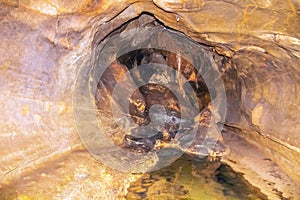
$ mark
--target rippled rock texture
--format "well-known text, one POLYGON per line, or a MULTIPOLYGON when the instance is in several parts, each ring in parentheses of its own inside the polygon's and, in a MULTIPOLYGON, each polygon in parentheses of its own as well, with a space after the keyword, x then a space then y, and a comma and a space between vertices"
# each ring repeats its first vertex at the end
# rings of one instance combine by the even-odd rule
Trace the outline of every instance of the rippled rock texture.
MULTIPOLYGON (((242 130, 241 135, 272 156, 281 167, 295 180, 300 181, 300 165, 300 118, 299 114, 300 94, 300 67, 300 25, 299 21, 300 5, 298 1, 265 0, 260 1, 174 0, 132 1, 128 0, 110 1, 87 0, 83 1, 55 1, 3 0, 0 4, 1 8, 0 13, 0 82, 1 86, 0 101, 0 138, 0 182, 7 184, 37 169, 50 160, 58 160, 76 150, 80 144, 73 118, 72 97, 75 84, 79 71, 91 64, 93 48, 108 34, 126 22, 144 13, 152 15, 165 26, 180 31, 205 46, 211 51, 222 73, 227 95, 227 108, 226 125, 242 130)), ((134 176, 124 173, 121 180, 118 175, 103 166, 109 176, 115 181, 131 180, 134 176)), ((108 194, 112 196, 122 193, 124 189, 108 194)))

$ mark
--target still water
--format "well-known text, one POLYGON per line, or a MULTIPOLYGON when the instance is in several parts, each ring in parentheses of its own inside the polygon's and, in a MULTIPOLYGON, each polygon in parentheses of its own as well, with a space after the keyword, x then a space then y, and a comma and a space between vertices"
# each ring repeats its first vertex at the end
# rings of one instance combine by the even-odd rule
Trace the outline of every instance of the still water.
POLYGON ((208 159, 196 160, 185 155, 171 165, 160 170, 146 174, 137 181, 131 184, 127 194, 126 199, 160 199, 165 200, 169 199, 196 200, 209 200, 248 199, 254 200, 263 199, 268 199, 265 195, 261 193, 259 189, 253 186, 243 178, 243 175, 239 173, 235 173, 229 166, 217 160, 213 161, 209 161, 208 159))
MULTIPOLYGON (((10 184, 5 186, 0 187, 0 200, 5 199, 10 200, 53 199, 57 200, 66 199, 123 199, 155 199, 164 200, 168 199, 203 200, 244 199, 268 199, 261 193, 259 189, 252 186, 244 179, 242 174, 234 172, 229 166, 224 164, 219 161, 210 161, 206 159, 200 160, 196 160, 185 155, 169 166, 154 172, 144 174, 143 176, 136 181, 131 183, 126 196, 112 197, 120 193, 123 187, 125 179, 128 179, 128 175, 115 171, 104 170, 103 165, 99 165, 98 161, 91 156, 89 152, 84 150, 80 151, 76 151, 69 155, 49 162, 44 165, 34 169, 20 177, 10 184)), ((131 180, 136 180, 133 176, 131 180)))

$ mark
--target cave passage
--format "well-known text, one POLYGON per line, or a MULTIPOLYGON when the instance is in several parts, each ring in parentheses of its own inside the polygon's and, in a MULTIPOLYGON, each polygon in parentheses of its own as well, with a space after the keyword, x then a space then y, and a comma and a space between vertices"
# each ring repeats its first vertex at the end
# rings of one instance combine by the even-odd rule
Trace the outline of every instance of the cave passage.
MULTIPOLYGON (((130 77, 136 85, 141 85, 131 94, 129 101, 129 113, 135 124, 139 126, 147 126, 150 122, 155 121, 155 116, 157 121, 161 121, 163 117, 166 118, 163 127, 150 127, 155 129, 155 135, 148 135, 144 133, 150 130, 144 130, 143 133, 135 133, 131 131, 132 136, 126 135, 123 142, 127 143, 130 147, 148 151, 155 148, 155 144, 157 139, 165 141, 169 141, 174 138, 179 128, 179 123, 181 119, 181 106, 175 94, 166 87, 169 84, 177 84, 178 93, 182 96, 187 96, 190 103, 194 104, 199 108, 199 112, 209 105, 210 99, 209 91, 200 74, 189 62, 182 58, 181 65, 181 69, 178 69, 178 56, 174 53, 156 49, 139 49, 120 56, 114 63, 107 68, 100 79, 101 83, 97 85, 98 93, 105 91, 111 95, 115 86, 124 73, 129 71, 130 77), (167 71, 161 70, 160 66, 152 66, 153 63, 161 64, 169 67, 173 69, 167 71), (190 94, 187 87, 184 86, 187 84, 191 85, 194 93, 190 94), (166 113, 159 113, 160 110, 154 108, 159 104, 166 113), (184 84, 177 73, 179 73, 187 80, 184 84), (157 82, 164 82, 168 84, 164 86, 156 83, 157 82), (139 65, 149 65, 145 68, 139 69, 139 65), (152 110, 152 120, 149 116, 152 110), (148 84, 139 84, 141 82, 148 84)), ((96 105, 100 113, 103 112, 103 102, 96 99, 96 105)))
POLYGON ((95 102, 98 112, 98 116, 105 126, 109 120, 111 127, 115 127, 117 131, 111 131, 111 134, 107 134, 115 144, 131 150, 146 152, 159 150, 171 141, 177 141, 181 138, 186 137, 190 139, 183 139, 184 146, 192 144, 197 147, 184 152, 203 153, 208 156, 210 149, 204 145, 217 146, 212 148, 219 149, 219 145, 210 145, 214 142, 220 144, 221 136, 208 136, 214 138, 207 143, 207 131, 212 119, 212 100, 216 100, 216 92, 215 85, 207 86, 206 81, 216 81, 211 74, 214 62, 206 50, 196 43, 188 40, 182 44, 177 44, 181 36, 174 32, 174 36, 165 33, 168 29, 151 16, 143 13, 141 16, 125 24, 108 35, 107 41, 119 34, 126 39, 116 39, 116 43, 122 41, 121 47, 114 56, 109 56, 111 45, 103 44, 98 53, 106 56, 102 58, 111 61, 97 60, 98 68, 106 68, 93 79, 99 80, 95 94, 95 102), (201 49, 201 54, 195 53, 188 43, 193 43, 196 47, 201 49), (193 130, 197 128, 196 133, 188 135, 186 130, 193 130), (139 42, 148 48, 132 45, 139 42), (139 26, 145 29, 147 33, 143 33, 139 26), (165 49, 166 44, 171 44, 169 49, 165 49), (137 33, 130 33, 134 29, 138 29, 137 33), (157 47, 148 47, 155 43, 157 47), (118 111, 113 112, 115 106, 118 111), (150 33, 152 28, 155 33, 150 33), (149 40, 149 34, 152 35, 149 40))
MULTIPOLYGON (((300 199, 300 171, 294 170, 300 167, 299 79, 300 47, 299 34, 300 30, 299 17, 300 4, 295 1, 241 1, 234 2, 210 0, 185 0, 180 2, 164 0, 146 1, 57 1, 3 1, 0 5, 1 9, 0 60, 1 103, 0 136, 0 199, 58 199, 65 198, 122 199, 129 190, 127 198, 143 198, 163 194, 188 199, 209 192, 212 196, 220 194, 220 199, 228 197, 267 199, 263 196, 255 196, 255 192, 234 178, 242 176, 270 199, 300 199)), ((214 199, 208 195, 205 199, 214 199)))

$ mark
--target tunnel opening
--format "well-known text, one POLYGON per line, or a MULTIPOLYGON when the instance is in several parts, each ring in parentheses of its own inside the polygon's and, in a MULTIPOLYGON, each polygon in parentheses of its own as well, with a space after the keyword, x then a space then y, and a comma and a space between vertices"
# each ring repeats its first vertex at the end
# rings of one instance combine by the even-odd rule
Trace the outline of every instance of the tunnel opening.
MULTIPOLYGON (((152 16, 144 13, 139 16, 119 26, 105 36, 97 31, 95 35, 92 52, 92 64, 87 67, 79 81, 76 107, 78 116, 77 121, 84 121, 78 125, 81 139, 84 145, 95 158, 105 165, 123 172, 140 173, 156 171, 170 165, 184 154, 198 158, 220 159, 223 155, 228 155, 229 149, 223 140, 222 129, 224 125, 238 133, 240 128, 229 124, 238 124, 242 118, 247 125, 252 126, 250 116, 239 107, 242 101, 241 85, 243 80, 242 73, 237 70, 242 64, 232 60, 230 56, 223 55, 218 46, 208 46, 195 41, 181 32, 168 28, 152 16), (225 103, 229 100, 230 104, 225 103)), ((240 137, 238 147, 245 144, 240 137)))
MULTIPOLYGON (((210 163, 208 157, 219 157, 228 151, 228 147, 222 142, 222 135, 211 130, 213 118, 217 116, 212 114, 213 111, 224 118, 217 121, 224 124, 225 113, 222 113, 222 103, 218 100, 221 92, 210 84, 232 69, 228 65, 229 59, 221 56, 201 44, 195 44, 203 50, 204 54, 193 53, 193 48, 184 49, 174 41, 174 36, 164 35, 157 37, 159 43, 172 46, 171 50, 151 45, 152 40, 144 45, 133 45, 141 37, 147 38, 151 32, 129 36, 135 39, 126 41, 126 31, 138 28, 158 27, 164 32, 167 28, 150 15, 144 13, 109 34, 106 39, 118 34, 122 36, 117 41, 121 43, 121 47, 113 54, 109 51, 105 51, 105 46, 114 46, 105 42, 99 53, 105 55, 104 59, 111 56, 109 63, 98 58, 97 64, 103 70, 99 73, 95 72, 96 85, 94 95, 98 119, 102 125, 109 125, 110 129, 106 134, 116 145, 126 150, 136 153, 146 153, 153 152, 159 155, 160 151, 166 147, 177 148, 190 157, 188 158, 179 154, 173 161, 180 158, 178 162, 161 171, 152 169, 159 169, 166 165, 160 163, 165 157, 160 155, 154 166, 150 171, 156 172, 145 175, 149 184, 137 182, 132 185, 126 198, 143 198, 150 195, 153 183, 166 180, 172 184, 179 184, 174 180, 166 178, 164 174, 168 173, 170 177, 177 176, 178 172, 174 169, 192 161, 196 165, 210 163), (218 72, 218 76, 210 74, 210 69, 215 67, 218 72), (201 67, 197 66, 198 62, 190 58, 199 56, 201 67), (189 133, 190 126, 197 126, 197 131, 189 133), (186 106, 186 102, 182 102, 179 98, 185 98, 191 106, 186 106), (122 48, 126 49, 126 45, 135 47, 123 52, 122 48), (118 106, 117 112, 112 111, 118 106), (194 158, 204 158, 199 161, 194 158), (156 173, 156 178, 151 177, 156 173)), ((248 191, 242 194, 235 194, 234 187, 224 188, 224 193, 219 196, 250 196, 257 192, 256 196, 264 196, 248 183, 242 187, 248 191)), ((186 197, 191 195, 193 189, 181 185, 181 190, 185 191, 182 196, 186 197)), ((218 158, 216 162, 207 166, 230 167, 220 162, 218 158)), ((245 180, 232 178, 225 178, 223 181, 236 182, 245 180)), ((186 174, 187 178, 199 181, 194 175, 186 174)), ((210 173, 214 174, 217 168, 209 168, 210 173)), ((195 173, 201 174, 203 169, 196 169, 195 173)), ((162 195, 170 195, 169 192, 162 192, 162 195)), ((214 127, 220 128, 218 124, 214 127)), ((102 46, 101 41, 98 45, 102 46)), ((115 48, 119 48, 117 44, 115 48)), ((170 164, 173 162, 165 162, 170 164)))
POLYGON ((222 125, 225 118, 224 106, 225 92, 221 86, 221 71, 211 55, 212 51, 208 51, 204 46, 188 38, 180 42, 181 32, 168 33, 170 29, 146 12, 117 28, 97 45, 101 47, 97 54, 106 54, 103 58, 110 61, 104 61, 98 58, 95 65, 102 69, 94 73, 97 84, 94 94, 95 98, 95 105, 98 111, 98 119, 106 124, 110 121, 110 127, 114 127, 116 131, 110 131, 109 137, 117 145, 127 149, 142 152, 156 151, 183 137, 179 134, 186 129, 194 129, 189 139, 184 139, 182 149, 194 155, 201 154, 208 155, 212 151, 223 152, 226 148, 221 144, 222 138, 221 133, 212 133, 207 137, 208 130, 211 126, 214 116, 213 112, 220 117, 218 126, 222 125), (102 41, 108 40, 118 34, 119 39, 108 45, 102 41), (113 53, 105 47, 115 45, 114 49, 119 48, 113 53), (118 107, 119 111, 115 112, 113 107, 118 107), (191 128, 192 124, 196 126, 198 130, 191 128), (187 148, 192 144, 193 148, 187 148), (195 48, 200 49, 200 53, 195 48))

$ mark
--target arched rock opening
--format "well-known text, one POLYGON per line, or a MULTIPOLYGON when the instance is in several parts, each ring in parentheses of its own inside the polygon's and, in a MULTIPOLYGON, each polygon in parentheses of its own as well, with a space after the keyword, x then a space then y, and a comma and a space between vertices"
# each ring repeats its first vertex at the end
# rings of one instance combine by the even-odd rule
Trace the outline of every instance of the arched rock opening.
MULTIPOLYGON (((8 4, 1 4, 1 29, 4 33, 0 36, 1 42, 1 82, 3 86, 0 97, 2 103, 0 109, 2 113, 1 124, 1 167, 1 184, 14 182, 19 177, 32 172, 36 168, 44 167, 49 161, 61 158, 80 146, 73 118, 72 96, 79 71, 92 64, 94 48, 114 30, 145 12, 150 13, 165 26, 185 34, 205 46, 219 67, 226 90, 227 104, 227 111, 225 126, 232 129, 264 151, 294 179, 299 182, 300 173, 296 169, 300 167, 299 113, 299 25, 299 3, 292 1, 282 3, 281 1, 246 2, 206 1, 136 1, 138 2, 122 1, 117 5, 109 1, 85 1, 72 4, 64 1, 50 3, 41 1, 2 1, 8 4)), ((115 177, 122 176, 127 181, 132 175, 122 175, 105 169, 115 177)), ((121 188, 120 193, 124 192, 121 188)))

